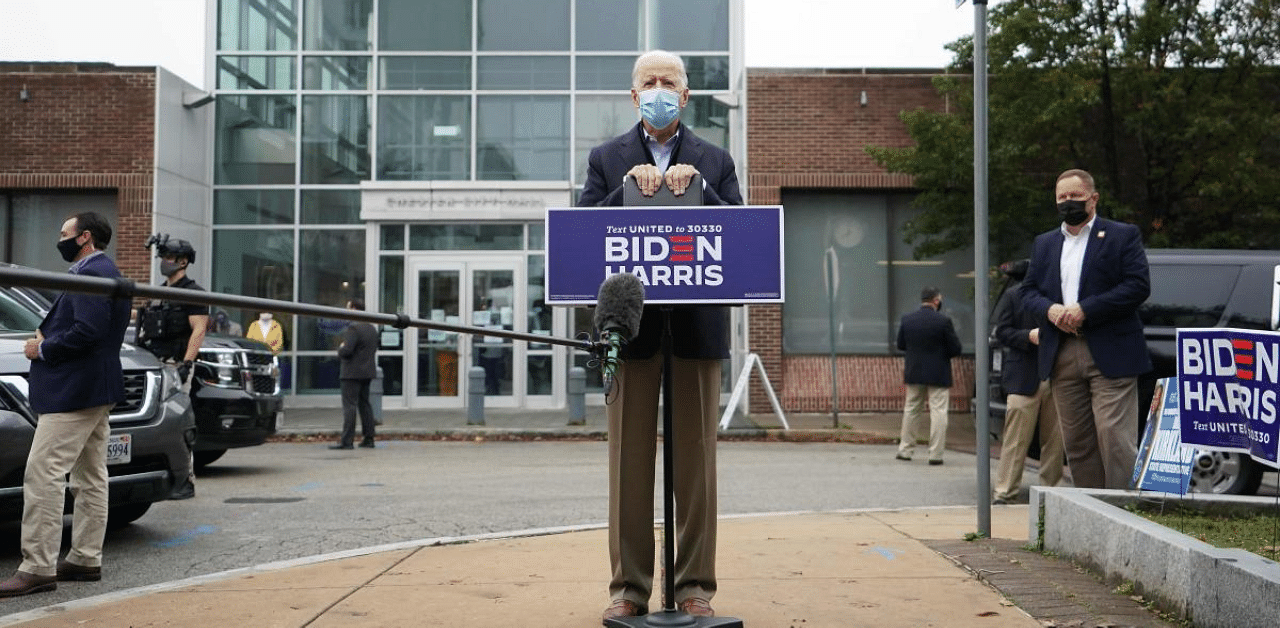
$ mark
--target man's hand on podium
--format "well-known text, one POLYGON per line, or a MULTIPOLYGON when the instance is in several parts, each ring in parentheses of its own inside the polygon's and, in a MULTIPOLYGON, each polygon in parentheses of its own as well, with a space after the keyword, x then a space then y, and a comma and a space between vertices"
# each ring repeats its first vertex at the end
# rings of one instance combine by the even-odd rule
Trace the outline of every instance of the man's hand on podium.
POLYGON ((664 182, 675 196, 682 196, 695 176, 699 174, 696 168, 687 164, 676 164, 670 167, 664 176, 655 165, 648 164, 642 164, 633 167, 626 176, 634 178, 642 195, 652 197, 661 187, 664 182))

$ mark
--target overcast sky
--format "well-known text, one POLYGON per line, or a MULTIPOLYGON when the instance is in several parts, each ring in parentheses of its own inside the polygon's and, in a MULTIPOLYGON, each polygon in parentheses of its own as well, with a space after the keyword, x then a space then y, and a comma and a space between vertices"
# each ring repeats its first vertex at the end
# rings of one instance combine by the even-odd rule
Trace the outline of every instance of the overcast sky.
MULTIPOLYGON (((941 68, 952 59, 944 45, 974 31, 974 8, 968 3, 957 9, 954 0, 745 0, 746 63, 748 67, 913 68, 941 68)), ((0 61, 103 61, 123 65, 160 65, 199 87, 205 87, 201 62, 205 49, 205 0, 0 0, 0 61)))

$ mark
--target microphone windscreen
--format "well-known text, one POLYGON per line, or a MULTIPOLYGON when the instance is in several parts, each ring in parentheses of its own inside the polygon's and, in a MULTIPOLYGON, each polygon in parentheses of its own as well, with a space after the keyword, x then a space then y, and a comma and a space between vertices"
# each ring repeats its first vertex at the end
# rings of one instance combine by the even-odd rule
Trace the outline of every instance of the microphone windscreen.
POLYGON ((598 331, 619 331, 627 342, 638 334, 643 310, 645 293, 643 284, 636 275, 626 272, 610 275, 600 286, 594 316, 594 324, 598 331))

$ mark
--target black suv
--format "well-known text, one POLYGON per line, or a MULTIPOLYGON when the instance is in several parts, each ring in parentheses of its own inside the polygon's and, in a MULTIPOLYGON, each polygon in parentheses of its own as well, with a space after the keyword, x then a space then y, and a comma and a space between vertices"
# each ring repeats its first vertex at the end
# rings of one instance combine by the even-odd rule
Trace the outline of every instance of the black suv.
POLYGON ((266 344, 257 341, 225 335, 207 334, 202 343, 195 366, 195 383, 192 393, 196 416, 197 436, 194 458, 197 470, 218 459, 230 448, 260 445, 277 431, 277 418, 283 406, 277 359, 266 344))
MULTIPOLYGON (((109 419, 111 430, 108 448, 109 496, 109 526, 115 528, 131 523, 145 514, 153 503, 168 499, 175 487, 189 475, 188 443, 194 438, 194 415, 188 395, 182 392, 174 368, 164 367, 151 353, 123 344, 120 353, 127 398, 112 409, 109 419)), ((23 354, 24 341, 31 337, 42 318, 16 289, 0 287, 0 444, 0 521, 20 521, 22 513, 24 469, 35 429, 36 418, 27 401, 29 362, 23 354)))
MULTIPOLYGON (((1193 249, 1147 249, 1151 281, 1151 294, 1139 311, 1154 370, 1139 378, 1140 416, 1143 426, 1156 379, 1177 376, 1176 335, 1178 328, 1229 327, 1243 329, 1272 331, 1280 328, 1280 251, 1197 250, 1193 249)), ((1255 493, 1267 468, 1243 454, 1199 451, 1193 462, 1191 490, 1201 492, 1244 494, 1255 493)), ((1005 394, 1000 384, 1001 362, 997 346, 993 340, 989 400, 993 434, 998 437, 1003 423, 1005 394)), ((1005 286, 1004 290, 1017 289, 1015 283, 1005 286)))

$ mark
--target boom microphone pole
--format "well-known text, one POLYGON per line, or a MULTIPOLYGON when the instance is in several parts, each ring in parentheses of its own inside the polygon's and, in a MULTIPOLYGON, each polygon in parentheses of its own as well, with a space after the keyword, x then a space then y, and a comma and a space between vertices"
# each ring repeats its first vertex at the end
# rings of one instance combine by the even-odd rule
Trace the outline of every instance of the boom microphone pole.
POLYGON ((106 278, 0 266, 0 286, 17 286, 51 289, 121 298, 142 297, 260 311, 273 311, 308 316, 333 318, 392 326, 398 329, 411 327, 474 335, 499 337, 533 343, 554 344, 588 351, 601 360, 612 345, 607 341, 586 339, 573 339, 472 326, 450 324, 411 317, 405 314, 386 314, 288 301, 141 284, 125 278, 106 278))

